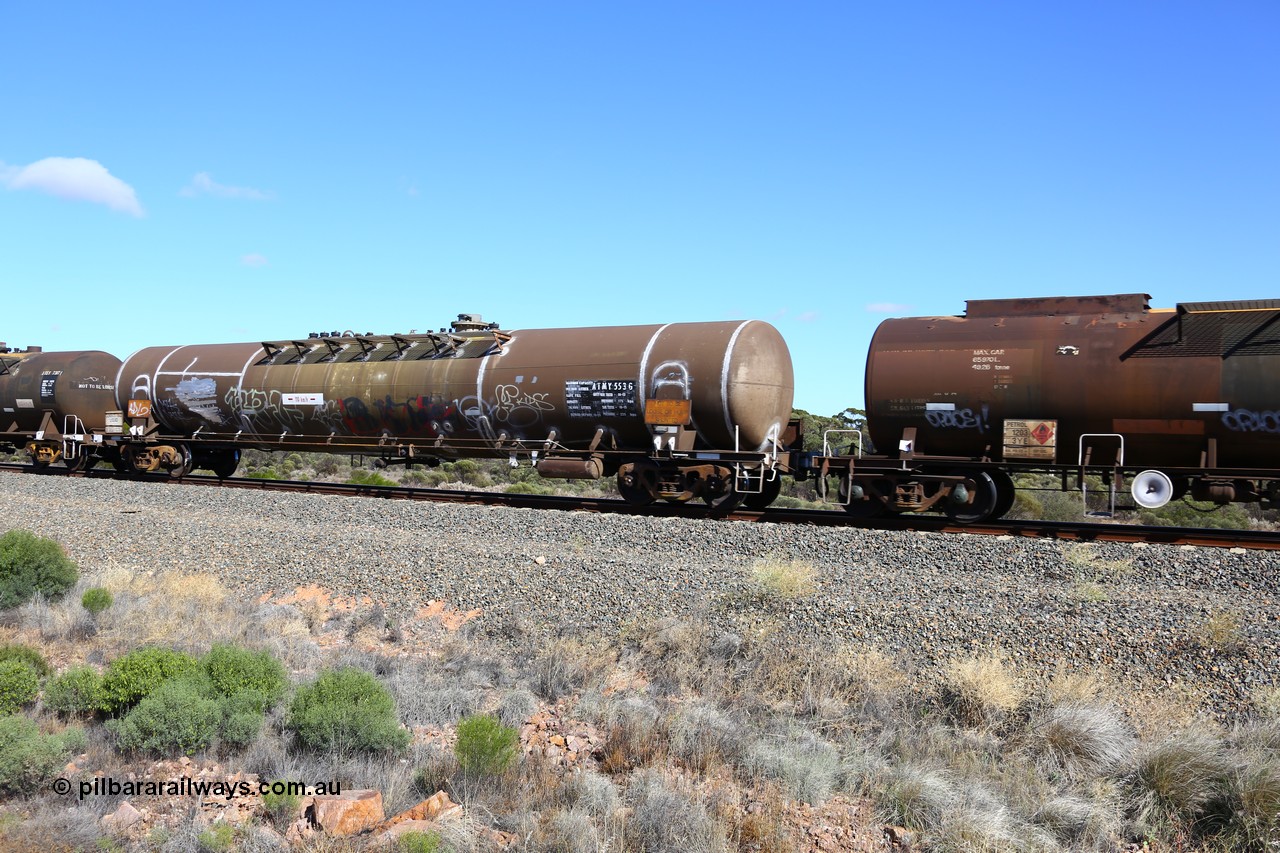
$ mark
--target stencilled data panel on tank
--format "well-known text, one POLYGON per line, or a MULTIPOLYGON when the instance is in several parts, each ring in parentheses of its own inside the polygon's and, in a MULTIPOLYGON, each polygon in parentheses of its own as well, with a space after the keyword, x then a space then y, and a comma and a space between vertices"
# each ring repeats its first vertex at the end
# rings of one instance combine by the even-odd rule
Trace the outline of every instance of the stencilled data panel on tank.
POLYGON ((591 418, 636 417, 639 413, 636 400, 637 384, 636 380, 565 380, 566 411, 571 418, 591 418))

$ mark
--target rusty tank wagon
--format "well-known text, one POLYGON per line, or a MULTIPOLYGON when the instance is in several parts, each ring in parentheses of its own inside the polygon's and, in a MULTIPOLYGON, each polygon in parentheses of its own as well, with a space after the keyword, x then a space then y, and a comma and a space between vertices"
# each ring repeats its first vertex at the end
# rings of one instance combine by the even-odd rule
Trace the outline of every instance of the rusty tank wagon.
POLYGON ((1242 501, 1280 504, 1280 300, 1184 303, 1172 309, 1152 309, 1145 294, 968 301, 965 315, 893 319, 880 324, 871 343, 865 374, 869 437, 881 456, 825 460, 841 479, 841 498, 855 514, 942 509, 964 522, 1003 515, 1013 502, 1012 472, 1043 470, 1084 481, 1086 471, 1103 474, 1104 482, 1127 482, 1136 505, 1155 508, 1183 495, 1223 503, 1242 501))
POLYGON ((176 476, 199 466, 229 476, 243 447, 373 455, 388 464, 437 464, 442 460, 497 457, 532 463, 543 476, 559 478, 617 477, 622 495, 638 505, 656 500, 766 503, 778 494, 780 459, 792 405, 793 373, 787 346, 774 326, 758 321, 505 331, 470 314, 461 316, 440 333, 401 335, 315 335, 299 340, 146 348, 127 357, 117 372, 116 402, 133 436, 119 444, 121 464, 138 471, 168 471, 176 476))
POLYGON ((107 413, 115 408, 115 379, 121 363, 117 357, 101 351, 45 352, 35 346, 18 353, 0 344, 0 443, 8 447, 24 446, 36 466, 42 467, 61 461, 69 468, 79 469, 91 464, 96 457, 93 445, 102 443, 107 424, 107 413))

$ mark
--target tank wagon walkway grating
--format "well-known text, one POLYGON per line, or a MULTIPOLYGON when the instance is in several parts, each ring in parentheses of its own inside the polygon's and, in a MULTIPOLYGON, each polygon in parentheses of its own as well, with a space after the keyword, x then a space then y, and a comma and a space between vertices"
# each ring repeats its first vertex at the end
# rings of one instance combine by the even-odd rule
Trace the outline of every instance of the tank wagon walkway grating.
POLYGON ((1269 356, 1280 355, 1280 300, 1256 300, 1251 302, 1194 303, 1180 304, 1176 315, 1125 353, 1122 358, 1185 357, 1206 357, 1269 356))

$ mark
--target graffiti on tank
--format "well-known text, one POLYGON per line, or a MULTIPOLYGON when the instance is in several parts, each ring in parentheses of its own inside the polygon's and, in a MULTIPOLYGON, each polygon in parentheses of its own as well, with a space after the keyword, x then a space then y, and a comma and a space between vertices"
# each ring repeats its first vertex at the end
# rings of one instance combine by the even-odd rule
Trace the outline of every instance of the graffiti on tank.
POLYGON ((419 395, 400 403, 394 402, 389 394, 382 400, 375 402, 381 427, 398 436, 429 437, 436 437, 438 433, 432 424, 443 423, 454 414, 453 408, 442 400, 419 395))
POLYGON ((1272 434, 1280 434, 1280 411, 1271 410, 1261 411, 1254 411, 1246 409, 1236 409, 1222 413, 1222 423, 1227 429, 1237 432, 1256 432, 1272 434))
POLYGON ((303 411, 283 405, 281 392, 274 390, 267 392, 255 389, 245 389, 232 387, 224 397, 224 403, 240 416, 242 423, 249 429, 265 432, 297 432, 301 427, 305 418, 303 411))
POLYGON ((470 395, 454 401, 454 408, 461 416, 466 426, 467 430, 485 439, 492 441, 497 440, 497 433, 492 424, 495 416, 493 407, 475 395, 470 395))
POLYGON ((455 409, 443 400, 419 395, 398 403, 388 394, 383 399, 373 401, 372 408, 364 399, 355 396, 329 401, 315 414, 316 420, 328 427, 331 432, 355 435, 389 435, 401 437, 434 438, 444 429, 443 424, 455 415, 455 409))
POLYGON ((493 407, 492 414, 495 420, 517 428, 529 427, 542 419, 544 413, 554 411, 554 405, 548 400, 549 392, 538 392, 534 393, 522 392, 516 385, 499 385, 495 390, 496 403, 493 407))
POLYGON ((668 361, 660 364, 652 371, 650 379, 650 389, 647 395, 651 398, 660 398, 658 391, 664 387, 673 386, 680 390, 679 396, 675 399, 689 399, 691 395, 691 379, 687 364, 681 361, 668 361))
POLYGON ((208 424, 219 426, 231 423, 223 409, 218 405, 216 380, 211 378, 187 377, 181 380, 176 386, 164 389, 177 399, 188 412, 199 417, 208 424))
POLYGON ((136 399, 152 399, 150 377, 144 374, 136 377, 131 385, 130 394, 131 398, 136 399))
POLYGON ((926 411, 925 417, 930 426, 940 429, 975 429, 982 433, 987 429, 988 407, 984 404, 981 408, 981 412, 975 412, 970 408, 951 411, 926 411))

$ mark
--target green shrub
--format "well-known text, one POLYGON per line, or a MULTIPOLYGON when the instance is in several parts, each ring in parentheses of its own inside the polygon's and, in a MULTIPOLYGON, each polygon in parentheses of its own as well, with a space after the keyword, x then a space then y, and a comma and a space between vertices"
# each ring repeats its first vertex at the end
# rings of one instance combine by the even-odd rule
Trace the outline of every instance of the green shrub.
POLYGON ((218 731, 222 717, 218 702, 209 696, 197 679, 183 678, 163 682, 123 717, 108 722, 107 727, 115 734, 122 749, 165 754, 175 751, 191 754, 207 746, 218 731))
POLYGON ((92 714, 101 707, 101 676, 90 666, 81 666, 69 669, 55 677, 46 685, 44 699, 45 705, 55 712, 63 716, 79 716, 92 714))
POLYGON ((247 478, 259 479, 276 481, 282 479, 280 474, 270 468, 265 468, 258 470, 249 472, 244 476, 247 478))
POLYGON ((0 719, 0 792, 11 794, 33 793, 43 788, 65 764, 69 751, 63 737, 40 734, 37 724, 24 716, 12 715, 0 719))
POLYGON ((197 670, 199 666, 198 661, 190 655, 175 650, 158 647, 144 647, 128 653, 112 662, 103 675, 101 683, 101 709, 109 713, 126 709, 153 692, 162 684, 170 680, 197 670))
POLYGON ((301 804, 301 798, 297 795, 286 791, 278 793, 269 789, 262 796, 264 810, 272 821, 278 825, 284 824, 292 819, 301 804))
POLYGON ((51 599, 59 598, 74 585, 78 577, 76 566, 57 542, 37 536, 27 530, 11 530, 0 537, 0 608, 11 608, 27 602, 38 592, 51 599))
POLYGON ((51 670, 47 662, 38 650, 32 647, 20 644, 10 644, 0 647, 0 662, 16 660, 29 666, 38 676, 43 678, 49 674, 51 670))
POLYGON ((27 664, 16 660, 0 661, 0 715, 13 713, 25 705, 35 700, 39 692, 39 677, 27 664))
POLYGON ((469 715, 458 722, 455 754, 462 770, 469 775, 479 776, 498 775, 510 767, 517 757, 519 744, 517 732, 514 728, 504 726, 494 717, 487 715, 469 715))
POLYGON ((396 846, 397 853, 436 853, 441 849, 442 837, 439 833, 434 831, 422 832, 415 831, 405 833, 397 839, 396 846))
POLYGON ((229 823, 219 823, 198 834, 197 841, 197 848, 200 853, 220 853, 231 849, 235 838, 235 830, 229 823))
POLYGON ((399 484, 373 471, 363 470, 354 470, 345 482, 348 484, 365 485, 372 486, 395 486, 399 484))
POLYGON ((70 726, 55 735, 60 741, 65 751, 73 755, 85 752, 88 747, 89 739, 85 729, 79 726, 70 726))
POLYGON ((104 587, 93 587, 86 590, 81 599, 82 607, 95 617, 108 608, 113 602, 112 594, 104 587))
POLYGON ((214 646, 201 660, 202 667, 209 677, 214 689, 223 696, 233 696, 246 691, 252 691, 259 695, 262 706, 259 710, 265 710, 276 703, 283 696, 287 686, 287 675, 282 664, 265 650, 256 652, 232 645, 220 644, 214 646))
POLYGON ((311 747, 328 750, 345 749, 368 751, 403 749, 409 743, 410 733, 399 726, 391 693, 371 675, 354 667, 323 672, 314 682, 299 689, 289 708, 287 727, 296 733, 301 741, 311 747))
POLYGON ((242 747, 253 743, 260 735, 265 718, 264 712, 267 702, 265 698, 260 692, 253 690, 243 690, 233 695, 219 699, 218 703, 221 720, 220 735, 223 742, 233 746, 242 747))

